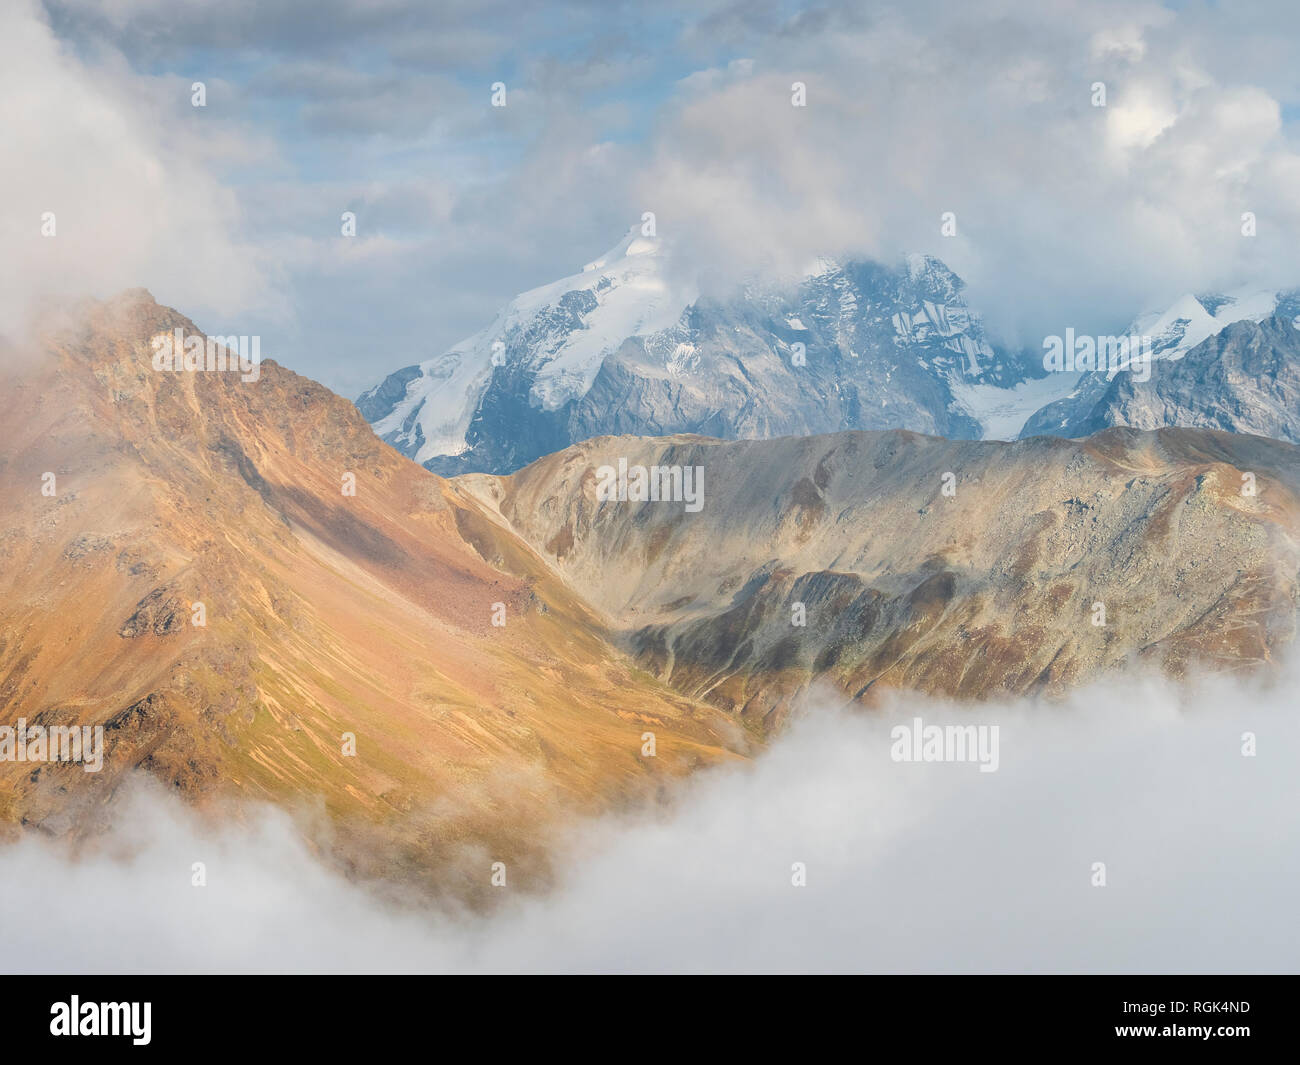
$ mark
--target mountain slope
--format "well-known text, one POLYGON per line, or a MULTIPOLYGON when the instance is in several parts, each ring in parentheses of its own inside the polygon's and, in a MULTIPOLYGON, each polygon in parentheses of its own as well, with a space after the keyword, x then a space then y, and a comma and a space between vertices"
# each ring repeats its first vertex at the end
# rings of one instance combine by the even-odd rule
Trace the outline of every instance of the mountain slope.
MULTIPOLYGON (((874 263, 820 261, 796 282, 747 284, 725 298, 699 295, 691 285, 676 284, 667 247, 635 232, 579 274, 516 297, 486 329, 432 360, 394 372, 356 401, 382 439, 437 473, 510 472, 554 451, 595 436, 695 433, 726 439, 761 439, 862 429, 900 428, 957 439, 1008 439, 1042 435, 1083 436, 1107 424, 1126 424, 1106 396, 1116 377, 1103 373, 1047 373, 1038 352, 1011 353, 994 349, 962 295, 963 282, 936 258, 912 255, 894 269, 874 263)), ((1245 291, 1184 297, 1162 311, 1139 314, 1127 332, 1149 338, 1157 373, 1164 376, 1231 326, 1300 315, 1300 292, 1245 291)), ((1221 425, 1292 440, 1293 405, 1284 418, 1250 415, 1250 399, 1222 374, 1202 373, 1205 410, 1238 410, 1230 423, 1182 402, 1150 403, 1137 426, 1221 425)), ((1266 377, 1257 388, 1285 399, 1290 384, 1266 377)), ((1190 371, 1174 372, 1174 392, 1190 371)))
MULTIPOLYGON (((718 714, 653 682, 608 643, 598 621, 525 547, 466 499, 377 440, 349 402, 269 361, 255 382, 229 372, 163 373, 151 368, 151 337, 194 325, 136 290, 50 333, 39 356, 7 360, 0 403, 6 441, 0 472, 6 507, 0 530, 0 690, 7 724, 100 724, 106 728, 105 768, 95 775, 73 765, 0 762, 0 821, 56 832, 84 828, 127 779, 142 771, 196 801, 261 798, 292 805, 317 795, 339 827, 339 847, 351 862, 447 876, 450 863, 471 843, 504 860, 529 861, 547 824, 567 810, 596 810, 656 791, 664 778, 746 748, 744 735, 718 714), (639 754, 646 729, 657 733, 657 758, 639 754), (504 604, 506 627, 491 624, 497 603, 504 604), (344 754, 345 732, 355 736, 356 756, 344 754), (355 476, 355 495, 343 494, 347 474, 355 476), (207 624, 192 624, 199 602, 207 624), (40 491, 53 473, 53 496, 40 491)), ((469 883, 486 885, 486 864, 476 863, 469 883)))
POLYGON ((1027 419, 1019 437, 1038 435, 1081 437, 1109 425, 1213 427, 1300 442, 1296 429, 1300 406, 1294 401, 1295 349, 1285 325, 1300 316, 1300 292, 1243 291, 1230 294, 1186 295, 1163 312, 1150 312, 1137 317, 1127 332, 1148 339, 1152 356, 1150 382, 1138 382, 1128 373, 1095 372, 1058 376, 1078 382, 1067 395, 1044 404, 1027 419), (1243 376, 1242 353, 1225 348, 1220 339, 1228 334, 1257 351, 1251 359, 1253 377, 1243 376), (1272 353, 1262 352, 1261 347, 1276 344, 1272 353), (1221 355, 1226 358, 1223 367, 1214 364, 1221 355))
POLYGON ((780 721, 817 680, 867 702, 895 687, 977 699, 997 692, 1061 691, 1132 658, 1154 661, 1176 675, 1192 668, 1243 668, 1271 660, 1295 635, 1300 572, 1300 449, 1260 438, 1192 430, 1110 430, 1079 443, 1043 437, 1011 444, 947 441, 899 431, 727 443, 695 437, 595 439, 552 455, 510 476, 460 478, 454 487, 493 506, 508 527, 525 537, 581 595, 604 612, 643 664, 680 690, 769 725, 780 721), (601 500, 597 470, 624 458, 630 466, 697 466, 703 470, 703 507, 693 514, 681 503, 601 500), (1243 472, 1254 473, 1257 495, 1242 495, 1243 472), (1093 625, 1097 602, 1105 605, 1104 625, 1093 625), (944 495, 946 473, 956 492, 944 495))
MULTIPOLYGON (((1212 428, 1300 442, 1300 333, 1286 317, 1272 317, 1260 322, 1242 320, 1205 339, 1175 360, 1153 361, 1150 380, 1138 382, 1132 373, 1120 373, 1108 380, 1098 373, 1095 389, 1064 415, 1064 423, 1055 426, 1060 435, 1083 436, 1116 425, 1147 429, 1170 425, 1212 428)), ((1064 412, 1044 411, 1027 426, 1026 433, 1042 429, 1064 412)))
POLYGON ((1042 371, 993 349, 961 295, 962 281, 935 258, 915 256, 893 269, 874 264, 821 262, 802 279, 788 284, 750 284, 727 299, 705 298, 672 282, 668 253, 660 241, 631 234, 581 274, 519 296, 485 329, 440 357, 398 371, 357 399, 357 405, 383 439, 437 473, 506 472, 572 443, 598 435, 697 432, 724 438, 762 438, 864 428, 906 427, 965 439, 982 435, 983 427, 956 395, 965 384, 1004 389, 1042 371))
POLYGON ((1249 289, 1226 293, 1196 295, 1186 294, 1162 312, 1148 312, 1137 317, 1128 332, 1151 338, 1155 357, 1172 361, 1180 359, 1206 340, 1239 322, 1260 322, 1279 314, 1291 318, 1300 312, 1300 296, 1293 292, 1277 292, 1249 289))

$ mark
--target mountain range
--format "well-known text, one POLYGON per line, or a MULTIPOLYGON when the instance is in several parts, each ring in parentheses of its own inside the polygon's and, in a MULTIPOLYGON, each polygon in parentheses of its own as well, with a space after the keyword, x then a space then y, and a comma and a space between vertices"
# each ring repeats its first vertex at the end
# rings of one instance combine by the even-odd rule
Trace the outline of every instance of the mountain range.
MULTIPOLYGON (((542 878, 547 834, 574 813, 615 809, 662 796, 669 781, 700 767, 747 758, 793 713, 819 697, 871 705, 898 688, 977 700, 1003 692, 1054 694, 1131 661, 1147 661, 1178 677, 1199 668, 1244 669, 1271 662, 1294 636, 1300 567, 1300 450, 1286 442, 1208 429, 1107 429, 1084 440, 954 441, 892 428, 732 442, 692 435, 595 437, 562 448, 511 474, 471 473, 449 480, 408 460, 377 437, 351 402, 267 359, 257 375, 155 370, 155 338, 198 327, 137 289, 106 303, 88 303, 0 361, 0 410, 8 441, 0 460, 0 694, 8 721, 104 727, 104 770, 0 761, 0 826, 59 834, 90 832, 129 782, 143 775, 205 809, 230 799, 275 801, 309 822, 327 815, 330 849, 358 875, 377 873, 473 894, 490 859, 542 878), (704 506, 600 497, 601 469, 621 465, 699 470, 704 506)), ((976 321, 935 308, 898 349, 925 353, 932 374, 970 364, 1014 380, 1015 365, 981 342, 976 321)), ((846 268, 807 279, 802 336, 829 336, 811 292, 838 301, 869 275, 846 268)), ((938 268, 915 262, 889 284, 938 285, 938 268)), ((718 318, 708 334, 713 359, 740 318, 718 318)), ((557 396, 574 378, 538 369, 545 395, 557 396)), ((620 345, 627 366, 650 350, 644 337, 620 345)))
POLYGON ((596 436, 693 433, 726 439, 760 439, 855 430, 903 429, 955 439, 1011 439, 1036 435, 1084 436, 1106 426, 1203 426, 1300 441, 1300 416, 1294 401, 1300 361, 1293 321, 1300 313, 1300 295, 1294 292, 1244 292, 1183 297, 1165 311, 1139 314, 1126 332, 1149 338, 1154 364, 1152 381, 1138 384, 1127 372, 1047 372, 1041 350, 1010 350, 991 343, 979 314, 966 303, 962 280, 933 256, 912 256, 894 266, 868 262, 819 260, 799 278, 784 283, 754 280, 724 299, 700 295, 691 284, 676 280, 666 244, 633 230, 616 247, 574 275, 513 299, 486 328, 438 357, 397 370, 357 399, 357 406, 384 440, 433 471, 449 476, 469 472, 508 473, 559 449, 596 436), (1232 329, 1226 354, 1219 336, 1232 329))
POLYGON ((1076 438, 1116 425, 1147 429, 1169 426, 1203 427, 1265 436, 1295 442, 1300 441, 1300 339, 1291 310, 1300 308, 1283 298, 1272 313, 1258 321, 1248 318, 1233 321, 1191 346, 1156 347, 1152 373, 1145 382, 1132 373, 1092 374, 1067 398, 1047 405, 1029 418, 1022 435, 1052 434, 1076 438))

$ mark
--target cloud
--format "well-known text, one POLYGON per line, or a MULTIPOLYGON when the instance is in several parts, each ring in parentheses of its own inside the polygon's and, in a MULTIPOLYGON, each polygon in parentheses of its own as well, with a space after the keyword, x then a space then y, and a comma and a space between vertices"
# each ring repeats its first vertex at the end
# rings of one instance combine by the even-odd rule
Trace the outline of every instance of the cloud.
MULTIPOLYGON (((733 279, 760 268, 790 273, 822 254, 885 259, 920 250, 940 255, 971 282, 974 301, 1002 336, 1030 344, 1065 327, 1122 327, 1146 302, 1163 307, 1183 292, 1245 284, 1300 286, 1300 210, 1293 192, 1300 156, 1282 117, 1284 79, 1245 61, 1231 70, 1215 60, 1209 44, 1246 33, 1241 21, 1174 12, 1154 4, 1005 2, 994 10, 910 2, 874 5, 868 19, 853 5, 831 6, 817 20, 795 19, 754 47, 752 75, 682 99, 663 117, 639 186, 644 201, 657 208, 662 231, 687 247, 687 259, 733 279), (957 236, 940 236, 941 214, 957 215, 957 236), (1257 214, 1258 236, 1242 237, 1242 214, 1257 214), (807 85, 807 107, 791 106, 794 82, 807 85), (1092 106, 1097 82, 1105 85, 1105 107, 1092 106)), ((1274 31, 1285 38, 1290 22, 1277 11, 1274 31)))
MULTIPOLYGON (((131 167, 152 165, 186 195, 158 197, 159 217, 102 233, 117 255, 79 255, 67 281, 95 282, 110 264, 117 288, 176 277, 175 290, 154 292, 211 328, 265 333, 264 351, 352 396, 398 366, 434 356, 480 328, 518 291, 565 276, 603 252, 646 210, 654 211, 682 272, 726 284, 759 272, 790 274, 823 255, 891 260, 909 251, 937 254, 964 276, 995 337, 1037 349, 1044 334, 1115 332, 1145 307, 1164 308, 1187 290, 1300 284, 1297 117, 1300 111, 1294 19, 1280 0, 1231 7, 1106 0, 1003 0, 992 7, 928 0, 872 4, 678 3, 652 9, 573 2, 525 10, 501 0, 434 5, 335 0, 305 16, 300 0, 168 5, 159 0, 46 0, 60 39, 76 45, 51 66, 49 32, 33 51, 9 36, 13 85, 74 81, 81 91, 37 107, 32 126, 65 129, 68 152, 49 154, 29 130, 19 135, 37 192, 73 180, 83 217, 136 218, 145 180, 130 181, 131 167), (359 211, 359 233, 388 238, 364 257, 337 252, 339 211, 395 203, 424 184, 437 215, 359 211), (181 100, 195 71, 208 73, 214 102, 200 122, 159 102, 181 100), (121 208, 105 211, 76 145, 115 161, 103 178, 121 208), (249 321, 241 303, 269 283, 275 311, 249 321), (205 257, 181 253, 196 242, 211 249, 206 284, 187 284, 205 257), (508 83, 509 107, 489 107, 489 85, 508 83), (790 106, 792 82, 806 83, 808 107, 790 106), (939 235, 944 212, 957 215, 957 236, 939 235), (1241 235, 1243 213, 1256 215, 1257 237, 1241 235), (1106 107, 1093 107, 1094 83, 1106 84, 1106 107)), ((46 209, 20 197, 6 216, 13 226, 46 209)))
POLYGON ((200 110, 190 107, 190 83, 179 78, 148 78, 135 73, 112 51, 86 59, 59 42, 35 5, 21 0, 0 8, 0 121, 7 163, 0 173, 0 244, 0 331, 18 331, 34 305, 92 296, 105 297, 127 287, 164 282, 158 295, 194 312, 217 305, 232 309, 264 301, 264 265, 253 245, 240 241, 240 218, 235 195, 222 183, 226 170, 251 162, 258 139, 232 136, 229 127, 203 123, 200 110))
POLYGON ((281 814, 270 812, 213 832, 169 800, 137 798, 96 852, 71 861, 61 847, 37 837, 0 849, 0 912, 26 914, 35 898, 57 920, 7 920, 0 927, 0 967, 13 971, 556 971, 1201 972, 1290 971, 1300 948, 1291 892, 1300 870, 1300 724, 1293 713, 1294 667, 1267 687, 1230 677, 1208 679, 1189 689, 1147 676, 1117 678, 1077 692, 1062 704, 1028 701, 957 708, 906 695, 885 715, 811 712, 747 768, 706 773, 681 787, 668 810, 581 823, 558 853, 559 886, 547 895, 529 895, 526 884, 510 882, 501 907, 489 917, 394 906, 323 867, 281 814), (889 729, 916 716, 926 721, 999 725, 1000 769, 982 774, 974 764, 893 762, 889 729), (194 861, 207 863, 207 887, 189 886, 194 861), (1255 733, 1258 755, 1243 757, 1242 734, 1255 733), (794 862, 806 864, 807 887, 792 886, 794 862), (1105 862, 1107 886, 1092 887, 1095 862, 1105 862))

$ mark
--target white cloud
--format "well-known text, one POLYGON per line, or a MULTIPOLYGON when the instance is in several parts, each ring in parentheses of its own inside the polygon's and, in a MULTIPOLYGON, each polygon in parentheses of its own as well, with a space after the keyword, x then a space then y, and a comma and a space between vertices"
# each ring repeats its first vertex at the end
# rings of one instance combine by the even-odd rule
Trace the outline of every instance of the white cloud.
POLYGON ((1294 714, 1295 667, 1268 689, 1229 677, 1204 681, 1191 695, 1159 679, 1121 678, 1078 692, 1063 704, 991 704, 958 712, 917 697, 902 697, 889 717, 820 712, 803 719, 750 768, 698 776, 678 792, 671 812, 583 823, 560 858, 561 885, 550 895, 519 898, 488 918, 392 908, 320 866, 279 814, 211 834, 176 806, 141 800, 121 811, 119 831, 97 855, 70 862, 56 845, 34 838, 0 850, 0 912, 52 914, 53 920, 6 920, 0 927, 0 968, 16 971, 555 971, 1290 971, 1300 948, 1291 895, 1300 869, 1300 724, 1294 714), (890 761, 888 728, 900 720, 950 721, 956 712, 967 722, 1000 725, 1000 769, 985 775, 969 764, 907 764, 890 761), (208 887, 190 887, 191 862, 207 862, 208 887), (791 863, 807 865, 807 887, 791 886, 791 863), (1243 758, 1241 734, 1256 733, 1259 754, 1243 758), (1108 886, 1092 887, 1092 865, 1106 862, 1108 886))
POLYGON ((20 330, 34 304, 88 296, 106 297, 124 288, 145 285, 192 314, 217 305, 228 311, 265 302, 263 266, 251 245, 239 241, 241 223, 234 194, 222 183, 232 168, 256 160, 258 138, 242 136, 190 104, 190 82, 180 78, 150 78, 135 73, 110 49, 88 59, 58 42, 37 5, 21 0, 0 6, 0 122, 6 158, 0 177, 0 332, 20 330), (43 215, 53 213, 54 236, 42 235, 43 215))
POLYGON ((435 16, 404 5, 338 0, 306 19, 295 0, 172 8, 153 0, 103 4, 47 0, 60 28, 81 50, 60 50, 28 0, 5 9, 0 130, 24 166, 0 179, 9 256, 0 270, 0 314, 38 287, 100 291, 141 284, 211 327, 254 331, 241 315, 249 299, 285 297, 262 320, 271 352, 352 395, 396 367, 390 353, 418 362, 477 330, 518 291, 560 277, 608 247, 645 210, 653 210, 683 269, 732 280, 763 268, 790 274, 823 254, 883 258, 919 251, 940 255, 971 282, 971 298, 1000 337, 1037 347, 1044 334, 1113 332, 1144 306, 1164 307, 1188 290, 1300 284, 1300 162, 1292 116, 1300 98, 1294 19, 1284 2, 1170 7, 1140 0, 1002 0, 991 7, 940 0, 824 4, 805 10, 715 2, 658 23, 634 9, 567 5, 512 22, 501 5, 459 4, 435 16), (248 72, 200 116, 172 106, 188 87, 190 58, 212 73, 248 72), (362 233, 394 238, 364 256, 333 255, 339 211, 362 198, 362 233), (332 60, 342 40, 397 60, 350 73, 332 60), (57 242, 30 243, 52 196, 63 205, 57 242), (489 108, 487 88, 498 75, 510 81, 510 107, 489 108), (433 190, 426 213, 398 209, 421 184, 433 190), (132 71, 105 39, 142 66, 170 71, 155 79, 132 71), (807 83, 808 107, 790 107, 790 84, 807 83), (940 215, 957 214, 958 236, 940 237, 940 215), (244 152, 261 161, 232 177, 228 166, 244 152), (1093 82, 1107 84, 1107 108, 1091 106, 1093 82), (1240 235, 1244 211, 1257 215, 1258 237, 1240 235), (269 136, 294 166, 281 167, 269 136))
MULTIPOLYGON (((734 278, 761 265, 787 273, 816 255, 857 255, 889 260, 913 250, 937 254, 970 280, 975 306, 985 309, 995 331, 1031 344, 1064 326, 1121 327, 1142 304, 1164 305, 1184 292, 1248 284, 1300 286, 1300 204, 1289 181, 1300 159, 1281 117, 1275 56, 1226 70, 1211 51, 1255 30, 1238 20, 1172 12, 1156 5, 1009 0, 995 9, 918 3, 876 5, 869 20, 850 17, 847 8, 786 33, 768 35, 755 50, 752 76, 718 83, 713 92, 692 92, 665 118, 641 187, 644 200, 656 206, 665 235, 678 234, 694 258, 734 278), (1241 214, 1249 210, 1259 217, 1258 237, 1242 237, 1241 214), (958 238, 940 237, 940 215, 957 214, 958 238), (807 107, 791 106, 792 82, 807 83, 807 107), (1106 84, 1106 107, 1093 107, 1093 84, 1106 84)), ((707 71, 692 84, 708 87, 717 79, 707 71)), ((1282 17, 1274 30, 1286 38, 1291 23, 1282 17)))

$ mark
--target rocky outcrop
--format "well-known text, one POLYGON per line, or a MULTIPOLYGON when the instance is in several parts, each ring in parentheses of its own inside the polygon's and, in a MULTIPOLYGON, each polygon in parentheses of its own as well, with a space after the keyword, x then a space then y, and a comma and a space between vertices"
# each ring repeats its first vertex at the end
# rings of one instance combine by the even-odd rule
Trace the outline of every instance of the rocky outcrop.
POLYGON ((468 478, 458 486, 490 506, 582 596, 603 611, 644 666, 683 692, 772 725, 820 682, 861 702, 897 687, 977 700, 997 693, 1059 692, 1133 660, 1149 661, 1177 675, 1198 669, 1242 669, 1269 662, 1294 639, 1300 582, 1300 449, 1286 443, 1209 431, 1111 429, 1079 442, 1044 437, 1010 444, 949 441, 899 431, 728 443, 698 438, 602 438, 565 450, 506 478, 468 478), (620 461, 643 466, 694 466, 703 471, 704 505, 696 514, 674 502, 618 502, 598 498, 598 468, 620 461))

